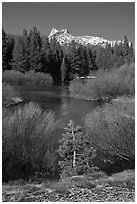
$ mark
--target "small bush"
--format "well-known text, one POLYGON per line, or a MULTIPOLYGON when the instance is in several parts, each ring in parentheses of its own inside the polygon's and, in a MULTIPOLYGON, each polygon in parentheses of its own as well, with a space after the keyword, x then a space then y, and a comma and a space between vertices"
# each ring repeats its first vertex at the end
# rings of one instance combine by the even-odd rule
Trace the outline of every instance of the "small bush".
POLYGON ((123 107, 127 107, 125 110, 120 106, 112 104, 107 104, 102 107, 97 108, 96 110, 86 116, 85 123, 88 133, 91 139, 92 143, 96 150, 97 149, 98 149, 102 151, 106 154, 115 158, 131 162, 135 160, 135 121, 133 116, 129 114, 134 111, 134 103, 129 107, 132 108, 132 112, 128 107, 129 104, 124 103, 123 107))
POLYGON ((119 179, 130 180, 136 179, 135 178, 135 170, 125 170, 125 171, 113 174, 112 175, 111 177, 119 179))
POLYGON ((68 192, 68 188, 64 183, 60 182, 58 182, 58 183, 53 186, 55 187, 53 187, 56 193, 63 194, 68 192))
POLYGON ((94 182, 90 179, 83 175, 79 175, 70 177, 67 178, 62 180, 63 184, 64 183, 69 187, 74 187, 87 188, 92 189, 90 188, 95 188, 96 186, 94 182))
POLYGON ((118 173, 111 175, 113 176, 108 177, 105 179, 99 179, 97 182, 97 184, 109 184, 110 186, 121 187, 134 188, 135 186, 135 171, 133 170, 128 170, 118 173))
POLYGON ((49 179, 51 180, 45 179, 44 181, 43 179, 41 185, 42 189, 48 188, 49 189, 54 189, 54 187, 58 181, 54 179, 54 180, 49 179))
POLYGON ((17 94, 12 86, 8 84, 3 83, 2 86, 2 103, 3 107, 10 103, 11 99, 16 96, 17 96, 17 94))
POLYGON ((99 171, 95 171, 94 173, 90 173, 87 177, 87 179, 91 179, 94 180, 92 181, 97 180, 101 178, 106 178, 107 176, 105 172, 99 171))
POLYGON ((2 132, 2 152, 3 150, 2 160, 3 168, 2 166, 3 174, 3 179, 13 179, 23 178, 28 179, 32 176, 49 176, 49 173, 53 175, 56 171, 57 166, 57 156, 56 152, 48 148, 49 144, 50 137, 52 133, 56 126, 56 123, 54 115, 52 112, 43 111, 38 105, 33 103, 28 103, 24 107, 20 107, 16 109, 12 112, 8 111, 3 115, 3 119, 2 124, 3 125, 2 132))
POLYGON ((2 75, 2 81, 6 83, 17 85, 28 84, 47 85, 49 85, 53 83, 52 78, 50 74, 41 73, 32 71, 26 72, 24 75, 24 73, 13 70, 8 70, 10 71, 4 71, 2 75))
POLYGON ((106 71, 98 71, 95 79, 88 79, 84 81, 77 79, 76 79, 70 83, 69 89, 72 97, 77 97, 89 100, 92 99, 99 99, 110 98, 119 96, 124 95, 134 95, 135 93, 135 64, 130 64, 132 65, 125 64, 119 69, 115 69, 110 71, 104 72, 106 71))
POLYGON ((132 180, 129 179, 126 183, 127 187, 130 189, 135 188, 135 180, 136 179, 132 180))

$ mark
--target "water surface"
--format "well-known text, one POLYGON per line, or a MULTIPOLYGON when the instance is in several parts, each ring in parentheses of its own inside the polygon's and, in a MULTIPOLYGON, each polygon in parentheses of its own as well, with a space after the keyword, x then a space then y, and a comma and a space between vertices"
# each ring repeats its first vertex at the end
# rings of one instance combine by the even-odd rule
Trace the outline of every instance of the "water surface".
POLYGON ((20 96, 24 101, 24 103, 27 103, 31 101, 34 102, 38 103, 42 109, 46 110, 50 110, 54 112, 57 118, 63 119, 62 120, 62 122, 66 124, 67 122, 68 124, 69 120, 73 120, 76 125, 81 125, 83 124, 83 120, 86 114, 93 111, 96 107, 102 104, 101 102, 86 101, 70 97, 68 86, 46 86, 48 87, 42 86, 34 86, 23 85, 19 86, 15 86, 16 91, 19 92, 20 96))

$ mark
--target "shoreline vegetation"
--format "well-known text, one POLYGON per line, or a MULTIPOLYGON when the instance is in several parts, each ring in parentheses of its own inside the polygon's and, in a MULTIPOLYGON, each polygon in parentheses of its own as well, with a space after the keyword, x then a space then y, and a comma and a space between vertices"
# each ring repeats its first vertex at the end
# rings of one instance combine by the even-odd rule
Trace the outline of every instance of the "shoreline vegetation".
POLYGON ((53 84, 53 80, 50 74, 48 74, 37 72, 31 71, 24 73, 18 71, 12 70, 7 70, 2 73, 2 82, 5 83, 12 85, 25 85, 25 84, 29 85, 33 84, 31 85, 43 85, 45 86, 53 84))
POLYGON ((96 77, 97 78, 91 79, 86 79, 84 80, 80 79, 76 79, 71 82, 70 81, 69 89, 71 97, 74 97, 79 99, 90 100, 110 100, 114 98, 116 98, 120 96, 134 96, 135 92, 135 65, 134 63, 129 65, 125 64, 118 69, 110 71, 104 72, 106 71, 101 71, 97 72, 96 77))
POLYGON ((85 126, 87 134, 89 134, 92 142, 92 144, 96 150, 101 150, 102 153, 108 154, 108 159, 109 161, 109 157, 112 162, 116 163, 115 159, 120 161, 120 159, 124 160, 126 166, 126 161, 128 165, 131 164, 129 163, 134 164, 135 160, 135 110, 134 112, 135 106, 135 101, 129 102, 128 100, 123 102, 120 100, 118 101, 114 101, 110 103, 108 103, 96 109, 91 113, 87 114, 85 118, 85 126))
POLYGON ((55 119, 55 115, 50 111, 43 111, 38 104, 30 102, 31 103, 26 104, 22 107, 18 107, 13 110, 7 108, 3 110, 2 127, 3 125, 2 144, 2 169, 3 181, 7 181, 19 179, 29 180, 32 178, 36 179, 42 177, 46 177, 50 174, 51 178, 58 171, 57 164, 57 159, 56 150, 51 149, 52 143, 51 136, 58 123, 55 119))
POLYGON ((2 83, 2 104, 3 108, 5 108, 9 107, 13 105, 13 106, 23 102, 23 99, 20 98, 18 93, 14 90, 14 87, 8 84, 4 83, 2 83))

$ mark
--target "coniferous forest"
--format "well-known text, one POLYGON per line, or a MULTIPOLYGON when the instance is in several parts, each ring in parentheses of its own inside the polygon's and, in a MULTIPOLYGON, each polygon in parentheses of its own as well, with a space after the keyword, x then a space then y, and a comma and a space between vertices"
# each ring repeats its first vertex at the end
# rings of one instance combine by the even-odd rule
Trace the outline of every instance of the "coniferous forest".
POLYGON ((2 28, 2 67, 3 71, 12 70, 20 72, 24 74, 31 71, 35 72, 39 72, 46 73, 50 74, 55 84, 60 84, 63 82, 67 82, 73 79, 77 76, 81 77, 84 76, 92 75, 99 70, 110 71, 110 70, 119 68, 125 63, 129 64, 134 62, 135 55, 133 45, 132 43, 129 43, 127 36, 123 36, 124 40, 121 44, 117 43, 113 46, 107 43, 105 47, 97 46, 83 46, 76 43, 73 40, 70 45, 66 45, 62 46, 53 37, 49 42, 48 37, 42 36, 39 30, 35 27, 28 32, 26 29, 23 30, 22 35, 13 35, 7 34, 2 28))

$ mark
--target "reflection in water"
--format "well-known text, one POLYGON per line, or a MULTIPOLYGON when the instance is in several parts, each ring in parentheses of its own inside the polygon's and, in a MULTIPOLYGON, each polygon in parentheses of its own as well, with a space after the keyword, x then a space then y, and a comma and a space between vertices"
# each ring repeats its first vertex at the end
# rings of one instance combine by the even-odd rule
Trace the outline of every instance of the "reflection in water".
POLYGON ((82 121, 86 114, 92 111, 99 105, 101 105, 101 103, 97 102, 93 102, 75 99, 70 97, 69 95, 68 86, 51 86, 47 87, 39 86, 28 86, 24 85, 22 86, 16 86, 15 89, 16 90, 20 93, 20 97, 25 100, 23 101, 26 103, 32 101, 38 103, 42 108, 46 110, 50 110, 54 112, 57 118, 61 118, 63 123, 65 124, 69 122, 69 120, 73 120, 76 125, 82 125, 82 121))
POLYGON ((68 99, 67 99, 63 97, 62 99, 60 112, 62 113, 62 116, 64 116, 68 115, 68 99))

